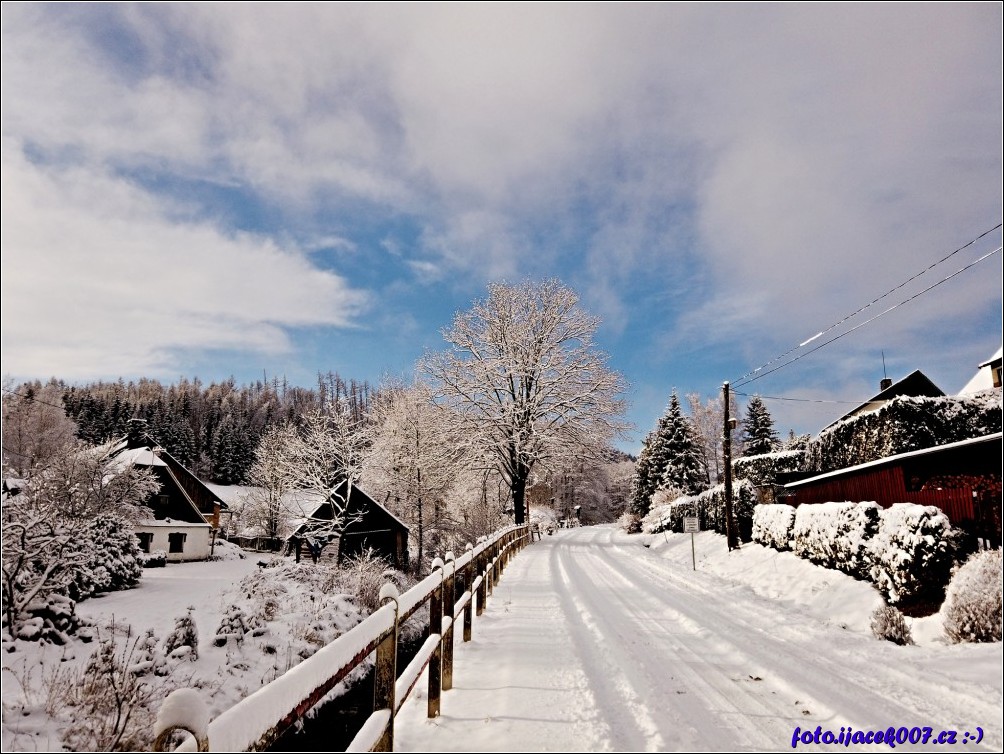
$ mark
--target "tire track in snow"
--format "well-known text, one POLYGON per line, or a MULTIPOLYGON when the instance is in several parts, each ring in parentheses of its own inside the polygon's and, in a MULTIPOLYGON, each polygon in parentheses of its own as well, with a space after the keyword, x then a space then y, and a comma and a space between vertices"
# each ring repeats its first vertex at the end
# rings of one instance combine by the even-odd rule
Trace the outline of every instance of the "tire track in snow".
MULTIPOLYGON (((770 601, 748 593, 743 594, 743 615, 738 615, 730 598, 707 584, 708 576, 682 575, 679 569, 642 549, 632 551, 612 543, 613 529, 597 529, 587 536, 588 547, 610 568, 618 571, 626 584, 643 591, 689 621, 708 626, 728 626, 747 641, 740 642, 720 631, 716 635, 769 671, 769 678, 785 687, 791 697, 799 700, 814 713, 800 721, 804 729, 808 723, 834 726, 851 725, 860 730, 896 725, 963 728, 999 717, 999 708, 989 703, 979 703, 967 698, 962 709, 952 710, 955 720, 946 719, 946 706, 955 706, 942 685, 917 673, 904 672, 891 663, 883 663, 881 675, 899 678, 897 684, 877 683, 875 654, 895 657, 903 648, 867 643, 867 656, 861 657, 861 637, 817 624, 793 611, 784 613, 791 623, 781 623, 770 601), (810 641, 834 640, 822 654, 810 641), (664 580, 656 587, 653 577, 657 575, 664 580), (773 627, 774 634, 763 629, 764 625, 773 627)), ((987 739, 978 749, 994 750, 996 743, 987 739)), ((737 592, 726 582, 719 580, 721 588, 737 592)), ((913 750, 929 749, 920 745, 913 750)), ((896 748, 911 750, 909 745, 896 748)))
POLYGON ((661 717, 682 721, 691 735, 673 740, 674 748, 684 749, 777 748, 790 737, 793 726, 805 721, 792 716, 792 708, 766 684, 752 681, 748 663, 742 655, 709 640, 706 629, 683 616, 664 609, 654 612, 651 600, 638 601, 637 586, 601 562, 593 546, 569 543, 567 562, 579 572, 577 590, 591 605, 591 609, 609 633, 632 634, 645 640, 629 643, 629 648, 618 653, 623 664, 633 664, 648 686, 647 695, 658 700, 661 717))

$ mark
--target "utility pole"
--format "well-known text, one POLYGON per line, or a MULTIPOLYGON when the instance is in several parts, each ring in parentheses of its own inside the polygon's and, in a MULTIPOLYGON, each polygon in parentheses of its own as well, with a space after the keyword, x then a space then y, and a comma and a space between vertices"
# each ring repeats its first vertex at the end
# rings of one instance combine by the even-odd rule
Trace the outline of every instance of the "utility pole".
POLYGON ((740 548, 733 517, 732 493, 731 440, 731 431, 736 425, 736 419, 730 419, 730 408, 729 381, 723 383, 723 410, 724 418, 723 441, 723 449, 725 496, 727 542, 729 551, 740 548))

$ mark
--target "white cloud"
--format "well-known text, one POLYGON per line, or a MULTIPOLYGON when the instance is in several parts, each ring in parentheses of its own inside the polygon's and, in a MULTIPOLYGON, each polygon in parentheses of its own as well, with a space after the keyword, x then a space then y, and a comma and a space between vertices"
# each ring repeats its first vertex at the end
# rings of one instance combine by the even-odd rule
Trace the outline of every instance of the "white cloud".
POLYGON ((204 222, 168 219, 153 197, 126 181, 90 170, 43 167, 24 160, 15 149, 3 149, 3 330, 5 371, 21 375, 56 374, 68 378, 174 371, 169 358, 178 349, 230 349, 270 354, 289 352, 291 328, 315 325, 346 327, 368 301, 364 293, 351 289, 340 277, 312 266, 303 254, 250 234, 227 234, 204 222))

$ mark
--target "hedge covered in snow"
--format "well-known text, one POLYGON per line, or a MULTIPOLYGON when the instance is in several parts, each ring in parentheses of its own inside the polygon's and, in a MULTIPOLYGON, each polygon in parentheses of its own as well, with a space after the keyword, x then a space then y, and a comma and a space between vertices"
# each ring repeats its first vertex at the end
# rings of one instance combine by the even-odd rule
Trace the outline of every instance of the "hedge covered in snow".
POLYGON ((957 532, 952 529, 946 516, 935 507, 901 503, 883 511, 875 502, 832 502, 803 505, 795 509, 783 504, 757 506, 753 519, 753 541, 778 550, 792 549, 799 556, 824 567, 842 571, 859 579, 872 581, 891 604, 938 597, 947 582, 957 551, 957 532))
MULTIPOLYGON (((655 533, 665 531, 683 532, 683 517, 688 516, 699 516, 701 530, 713 530, 724 535, 726 527, 724 484, 720 484, 695 496, 682 496, 670 502, 653 507, 642 521, 642 530, 647 533, 655 533)), ((745 479, 733 484, 733 513, 740 537, 744 541, 750 541, 752 536, 753 514, 756 504, 756 493, 754 485, 745 479)))
POLYGON ((1000 432, 1002 428, 1000 396, 996 392, 964 397, 897 397, 877 411, 859 415, 843 421, 825 430, 810 442, 805 457, 804 470, 819 473, 849 467, 892 455, 941 445, 1000 432))
POLYGON ((791 549, 791 543, 796 509, 790 505, 782 504, 764 504, 756 506, 753 517, 752 530, 752 538, 754 542, 782 551, 791 549))
POLYGON ((870 577, 891 604, 910 599, 939 598, 949 580, 956 555, 955 534, 946 515, 935 506, 923 506, 910 503, 898 503, 881 512, 878 531, 869 543, 871 562, 870 577))
POLYGON ((791 472, 801 470, 804 462, 805 450, 789 450, 737 458, 732 462, 733 476, 736 480, 747 480, 756 485, 764 485, 773 484, 777 473, 791 472))

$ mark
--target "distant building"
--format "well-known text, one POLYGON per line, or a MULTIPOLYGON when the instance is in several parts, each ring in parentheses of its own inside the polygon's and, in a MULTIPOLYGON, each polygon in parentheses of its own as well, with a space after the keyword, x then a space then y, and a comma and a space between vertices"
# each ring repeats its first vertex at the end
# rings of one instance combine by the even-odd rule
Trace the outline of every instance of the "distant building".
POLYGON ((357 486, 343 482, 328 500, 317 505, 307 520, 301 523, 287 541, 287 553, 310 557, 312 545, 339 562, 370 550, 398 569, 408 565, 408 544, 409 528, 393 514, 357 486), (331 502, 344 500, 348 501, 342 514, 343 522, 339 527, 332 527, 329 522, 334 520, 337 506, 331 502), (334 551, 326 550, 333 545, 334 551))
POLYGON ((225 509, 225 503, 193 474, 137 425, 127 438, 121 441, 113 451, 115 459, 122 463, 148 469, 160 484, 160 490, 145 503, 151 509, 153 517, 134 526, 141 550, 148 553, 159 550, 166 552, 168 562, 203 560, 210 556, 214 542, 214 531, 218 528, 221 511, 225 509))
POLYGON ((980 364, 977 372, 961 390, 958 396, 967 396, 988 390, 996 389, 1000 390, 1002 386, 1002 349, 998 349, 996 353, 988 360, 980 364))

